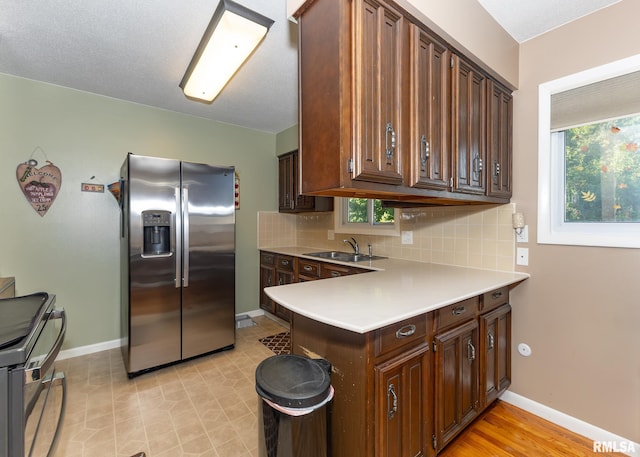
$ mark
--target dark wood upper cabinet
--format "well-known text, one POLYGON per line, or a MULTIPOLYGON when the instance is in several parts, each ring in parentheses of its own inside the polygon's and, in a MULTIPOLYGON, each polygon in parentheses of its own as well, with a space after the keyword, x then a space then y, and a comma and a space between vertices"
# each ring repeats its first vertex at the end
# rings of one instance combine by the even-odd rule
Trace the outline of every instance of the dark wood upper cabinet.
POLYGON ((485 194, 486 185, 485 181, 486 153, 486 92, 487 80, 485 76, 463 59, 458 56, 452 56, 453 68, 453 86, 452 90, 453 104, 453 133, 454 167, 453 171, 454 191, 468 193, 485 194))
POLYGON ((510 198, 512 194, 512 137, 513 99, 510 91, 493 81, 488 80, 488 130, 487 134, 488 148, 487 195, 497 197, 510 198))
POLYGON ((400 138, 402 126, 402 54, 404 47, 404 20, 402 15, 384 3, 374 0, 353 0, 353 29, 355 42, 352 50, 353 74, 354 129, 355 135, 353 143, 353 179, 394 184, 401 184, 403 180, 402 162, 400 138))
POLYGON ((505 84, 491 84, 495 79, 476 62, 466 58, 452 46, 392 0, 312 0, 299 9, 299 87, 301 191, 308 195, 376 198, 405 203, 433 204, 508 203, 510 196, 511 178, 511 143, 512 114, 510 94, 505 84), (502 90, 499 99, 493 99, 496 87, 502 90))
POLYGON ((450 52, 445 46, 422 28, 414 24, 409 24, 410 58, 410 112, 409 165, 410 169, 409 185, 418 188, 446 190, 450 187, 450 117, 451 109, 450 74, 450 52))
POLYGON ((278 166, 279 212, 286 212, 293 213, 300 212, 329 211, 333 211, 333 199, 329 197, 318 197, 303 195, 300 192, 299 179, 299 160, 298 151, 292 151, 278 157, 278 166))

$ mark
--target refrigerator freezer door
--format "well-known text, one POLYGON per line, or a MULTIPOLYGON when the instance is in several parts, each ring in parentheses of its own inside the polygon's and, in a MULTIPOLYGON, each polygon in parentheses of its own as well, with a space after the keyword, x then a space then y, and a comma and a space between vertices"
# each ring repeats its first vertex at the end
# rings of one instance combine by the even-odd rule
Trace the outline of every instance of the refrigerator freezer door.
POLYGON ((234 196, 234 169, 230 167, 215 167, 207 165, 182 162, 182 182, 184 209, 184 265, 182 299, 182 358, 185 359, 230 346, 235 345, 235 219, 234 196))
POLYGON ((175 218, 180 212, 180 199, 175 196, 180 184, 180 161, 154 158, 133 155, 129 155, 129 187, 128 191, 129 219, 129 333, 129 360, 127 371, 131 373, 178 361, 181 357, 180 294, 180 256, 176 248, 180 243, 179 231, 181 222, 175 218), (171 213, 170 255, 143 257, 143 221, 142 212, 148 210, 167 211, 171 213))

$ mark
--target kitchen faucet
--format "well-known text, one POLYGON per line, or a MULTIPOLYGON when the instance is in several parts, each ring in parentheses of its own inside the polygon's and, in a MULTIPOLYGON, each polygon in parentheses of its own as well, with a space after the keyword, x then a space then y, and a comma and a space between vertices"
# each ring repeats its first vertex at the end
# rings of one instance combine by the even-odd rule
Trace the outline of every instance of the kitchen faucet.
POLYGON ((355 256, 356 255, 359 255, 359 247, 357 241, 352 237, 351 239, 352 241, 346 239, 342 242, 348 244, 353 248, 355 256))

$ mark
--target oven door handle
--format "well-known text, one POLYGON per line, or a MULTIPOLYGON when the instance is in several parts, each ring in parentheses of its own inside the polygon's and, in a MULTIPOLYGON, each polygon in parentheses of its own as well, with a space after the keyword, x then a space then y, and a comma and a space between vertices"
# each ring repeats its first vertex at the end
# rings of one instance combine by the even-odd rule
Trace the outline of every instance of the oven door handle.
POLYGON ((64 309, 55 309, 49 314, 49 319, 62 319, 62 325, 53 347, 44 358, 41 363, 36 366, 29 365, 24 369, 25 380, 25 384, 28 384, 41 381, 44 374, 48 372, 58 354, 63 343, 66 332, 67 324, 66 314, 64 309))
MULTIPOLYGON (((62 394, 60 409, 58 418, 54 434, 51 440, 49 449, 45 457, 51 457, 55 450, 59 437, 66 408, 67 390, 66 378, 63 372, 56 372, 52 374, 46 375, 41 384, 39 390, 46 390, 43 408, 42 407, 43 412, 49 399, 50 389, 56 386, 61 386, 62 394)), ((38 419, 34 433, 33 438, 29 452, 28 457, 32 457, 42 422, 43 416, 41 415, 38 419)), ((34 405, 30 405, 32 410, 34 405)), ((36 398, 40 396, 40 392, 36 398)))

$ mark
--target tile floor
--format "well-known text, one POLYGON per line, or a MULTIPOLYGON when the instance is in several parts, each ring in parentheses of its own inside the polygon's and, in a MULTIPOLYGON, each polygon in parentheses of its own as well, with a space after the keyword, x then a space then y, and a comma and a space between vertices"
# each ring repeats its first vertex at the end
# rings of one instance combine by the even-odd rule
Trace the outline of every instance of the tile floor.
POLYGON ((236 330, 236 349, 197 359, 140 376, 131 380, 127 378, 119 348, 111 350, 56 362, 57 369, 64 371, 68 381, 68 398, 66 414, 56 453, 56 457, 129 457, 141 451, 145 451, 147 457, 258 457, 257 396, 254 385, 255 368, 264 358, 275 355, 257 339, 284 331, 282 326, 267 317, 255 317, 257 325, 236 330))

